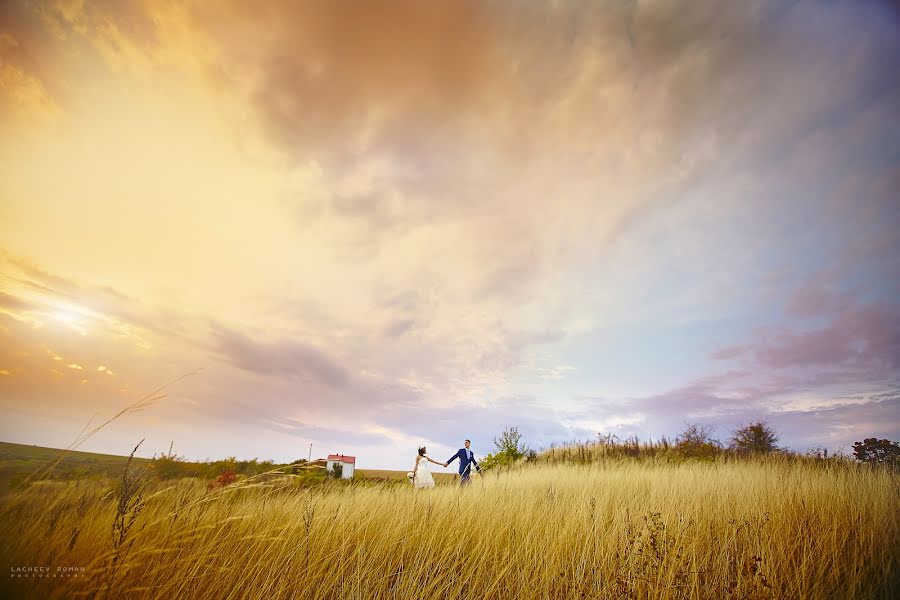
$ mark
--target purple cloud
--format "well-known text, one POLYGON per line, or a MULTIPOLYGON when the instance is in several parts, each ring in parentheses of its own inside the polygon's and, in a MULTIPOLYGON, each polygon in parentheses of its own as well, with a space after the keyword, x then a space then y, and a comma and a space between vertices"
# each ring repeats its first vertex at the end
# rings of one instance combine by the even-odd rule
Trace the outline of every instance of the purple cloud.
POLYGON ((778 369, 813 366, 853 366, 867 368, 878 374, 900 366, 900 314, 897 307, 881 304, 871 304, 841 310, 831 323, 825 328, 811 331, 797 332, 786 331, 754 345, 752 351, 759 365, 778 369))
POLYGON ((726 360, 738 357, 745 353, 747 350, 747 346, 741 345, 737 345, 733 346, 729 346, 718 349, 711 353, 710 357, 717 360, 726 360))
POLYGON ((257 340, 221 325, 215 325, 213 329, 214 347, 228 362, 243 369, 267 375, 285 375, 332 387, 346 387, 350 380, 350 372, 325 352, 313 345, 298 341, 286 340, 271 342, 257 340))
POLYGON ((832 314, 850 306, 851 302, 848 295, 835 292, 827 287, 812 282, 808 282, 795 289, 788 301, 786 307, 786 314, 793 317, 811 317, 832 314))

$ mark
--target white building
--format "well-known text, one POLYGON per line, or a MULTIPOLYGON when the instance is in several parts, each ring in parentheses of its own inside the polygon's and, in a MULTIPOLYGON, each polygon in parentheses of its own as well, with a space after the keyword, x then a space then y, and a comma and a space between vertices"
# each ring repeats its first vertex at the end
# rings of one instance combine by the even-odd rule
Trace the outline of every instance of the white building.
POLYGON ((333 454, 327 456, 326 468, 327 472, 331 473, 335 464, 339 464, 342 465, 342 479, 348 479, 352 478, 354 474, 356 457, 337 454, 333 454))

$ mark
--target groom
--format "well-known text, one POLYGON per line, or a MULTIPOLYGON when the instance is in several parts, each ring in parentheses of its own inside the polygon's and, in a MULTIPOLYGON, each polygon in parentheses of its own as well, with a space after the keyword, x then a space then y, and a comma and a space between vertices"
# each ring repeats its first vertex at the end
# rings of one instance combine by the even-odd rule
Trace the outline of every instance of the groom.
POLYGON ((460 461, 459 467, 460 481, 460 485, 463 486, 471 482, 469 478, 473 464, 477 471, 481 471, 470 448, 471 442, 467 438, 464 443, 464 448, 459 449, 456 454, 446 461, 445 466, 457 459, 460 461))

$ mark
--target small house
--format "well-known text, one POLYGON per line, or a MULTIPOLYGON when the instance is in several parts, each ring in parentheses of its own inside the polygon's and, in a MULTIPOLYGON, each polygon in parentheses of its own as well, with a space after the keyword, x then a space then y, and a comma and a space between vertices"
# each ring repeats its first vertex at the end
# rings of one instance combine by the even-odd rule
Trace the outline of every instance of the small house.
POLYGON ((327 456, 326 468, 327 472, 332 473, 335 464, 341 465, 343 479, 348 479, 352 478, 354 474, 356 457, 338 454, 333 454, 327 456))

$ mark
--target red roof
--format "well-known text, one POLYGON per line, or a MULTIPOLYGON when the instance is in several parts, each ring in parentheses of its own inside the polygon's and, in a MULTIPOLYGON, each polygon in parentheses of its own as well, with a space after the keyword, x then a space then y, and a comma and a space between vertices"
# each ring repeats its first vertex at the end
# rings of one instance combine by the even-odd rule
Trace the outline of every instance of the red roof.
POLYGON ((330 454, 332 455, 328 455, 327 460, 335 461, 339 461, 345 463, 351 464, 355 464, 356 457, 344 455, 334 454, 330 454))

